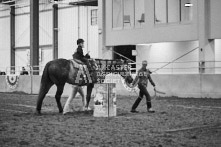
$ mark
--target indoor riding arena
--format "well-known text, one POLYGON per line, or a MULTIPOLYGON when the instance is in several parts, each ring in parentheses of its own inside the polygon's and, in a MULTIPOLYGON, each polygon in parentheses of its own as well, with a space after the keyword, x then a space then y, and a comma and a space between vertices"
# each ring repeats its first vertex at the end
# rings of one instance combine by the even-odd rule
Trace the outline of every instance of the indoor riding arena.
POLYGON ((0 0, 0 147, 7 147, 48 147, 52 146, 65 147, 161 147, 221 147, 221 33, 220 0, 71 0, 0 0))

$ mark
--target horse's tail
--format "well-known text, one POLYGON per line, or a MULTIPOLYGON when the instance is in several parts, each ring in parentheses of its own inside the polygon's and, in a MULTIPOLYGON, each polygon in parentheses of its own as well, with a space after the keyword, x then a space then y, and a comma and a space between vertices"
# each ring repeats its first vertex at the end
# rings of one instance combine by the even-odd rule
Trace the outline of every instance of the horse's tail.
POLYGON ((46 95, 53 84, 53 83, 49 76, 49 72, 48 69, 51 63, 52 62, 48 62, 45 67, 42 75, 40 86, 38 97, 36 109, 36 113, 40 114, 41 113, 41 109, 43 100, 45 98, 45 94, 46 95))
POLYGON ((50 79, 49 75, 48 70, 49 67, 51 62, 48 62, 45 66, 45 68, 44 68, 41 80, 41 84, 45 82, 52 82, 50 79))

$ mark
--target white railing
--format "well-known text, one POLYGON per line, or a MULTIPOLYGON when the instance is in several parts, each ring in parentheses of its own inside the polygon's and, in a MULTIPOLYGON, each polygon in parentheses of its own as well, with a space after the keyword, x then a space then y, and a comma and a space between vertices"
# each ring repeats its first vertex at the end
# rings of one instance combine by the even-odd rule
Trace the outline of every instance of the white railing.
POLYGON ((45 66, 9 66, 11 67, 6 67, 5 70, 6 75, 14 74, 19 75, 20 75, 22 71, 22 67, 23 67, 26 69, 24 70, 28 72, 28 75, 42 75, 42 74, 44 67, 45 66))
MULTIPOLYGON (((153 73, 154 74, 190 74, 207 73, 207 72, 204 71, 209 71, 208 73, 221 74, 221 61, 203 61, 205 62, 197 61, 179 61, 175 62, 149 62, 147 68, 151 70, 153 73), (204 66, 210 64, 213 66, 206 67, 204 66)), ((22 71, 22 67, 24 67, 30 76, 31 75, 42 75, 44 68, 44 66, 13 66, 9 67, 5 67, 7 68, 1 67, 1 72, 5 72, 7 75, 12 74, 20 75, 20 74, 22 71)), ((141 62, 137 62, 135 63, 128 63, 131 65, 136 65, 136 68, 131 68, 132 73, 135 73, 142 65, 142 63, 141 62)))

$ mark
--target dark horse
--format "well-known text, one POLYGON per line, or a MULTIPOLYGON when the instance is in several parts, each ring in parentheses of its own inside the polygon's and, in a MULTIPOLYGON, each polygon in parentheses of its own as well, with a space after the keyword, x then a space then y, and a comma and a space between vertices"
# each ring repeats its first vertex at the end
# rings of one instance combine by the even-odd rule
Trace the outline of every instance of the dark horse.
POLYGON ((36 113, 41 115, 41 109, 43 100, 51 87, 55 84, 57 87, 57 89, 55 97, 60 114, 61 112, 62 114, 63 110, 60 100, 61 96, 62 95, 65 83, 68 83, 74 85, 78 85, 83 86, 92 83, 96 83, 97 81, 97 75, 96 73, 97 65, 94 59, 88 59, 89 67, 91 67, 87 70, 81 68, 84 66, 78 66, 80 67, 75 66, 76 64, 72 60, 60 59, 56 59, 47 63, 45 67, 42 75, 39 93, 37 101, 36 113))
POLYGON ((37 102, 36 112, 37 114, 41 114, 41 109, 43 100, 51 87, 54 83, 57 87, 57 91, 55 97, 60 114, 61 112, 62 114, 63 110, 60 100, 61 96, 62 95, 65 83, 68 83, 74 85, 78 85, 82 86, 87 85, 87 102, 86 106, 88 106, 91 97, 91 93, 94 86, 94 83, 98 83, 96 82, 102 83, 103 79, 105 79, 105 74, 110 73, 118 73, 129 83, 131 83, 133 79, 132 78, 129 73, 128 67, 123 66, 126 65, 124 61, 120 60, 106 60, 97 59, 96 61, 92 59, 88 59, 90 66, 88 75, 86 72, 83 73, 79 76, 79 70, 81 70, 77 67, 74 67, 73 63, 71 60, 61 59, 57 59, 47 63, 44 69, 41 81, 40 89, 37 102), (83 74, 87 74, 87 78, 88 80, 85 79, 85 75, 83 74), (98 70, 97 66, 98 68, 97 64, 101 67, 98 70), (108 67, 107 69, 107 65, 111 65, 108 67), (109 61, 111 64, 107 63, 109 61), (101 62, 105 61, 105 63, 101 62))

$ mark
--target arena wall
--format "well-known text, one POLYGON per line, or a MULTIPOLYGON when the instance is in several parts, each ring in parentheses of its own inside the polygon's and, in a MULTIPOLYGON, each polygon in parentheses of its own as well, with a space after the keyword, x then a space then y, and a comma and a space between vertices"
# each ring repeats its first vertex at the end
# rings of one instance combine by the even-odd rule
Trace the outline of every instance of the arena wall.
MULTIPOLYGON (((167 74, 158 75, 156 74, 151 76, 156 85, 157 90, 162 91, 166 93, 165 95, 160 94, 156 94, 159 96, 164 97, 169 97, 173 96, 185 98, 191 98, 189 97, 198 98, 221 98, 221 74, 167 74)), ((7 85, 5 76, 0 76, 0 92, 21 92, 31 94, 38 94, 39 89, 40 85, 41 76, 19 76, 18 84, 16 88, 12 89, 7 85)), ((138 95, 134 92, 132 92, 128 91, 122 83, 121 79, 119 76, 109 77, 110 80, 106 82, 116 82, 117 92, 119 95, 130 96, 134 96, 138 95)), ((69 94, 71 90, 71 85, 67 84, 66 84, 64 89, 63 96, 67 97, 69 94)), ((48 95, 53 96, 54 96, 56 92, 56 88, 57 87, 53 86, 48 93, 48 95)), ((152 87, 149 82, 148 89, 152 97, 154 94, 153 87, 152 87)), ((86 90, 86 87, 83 89, 86 90)))

